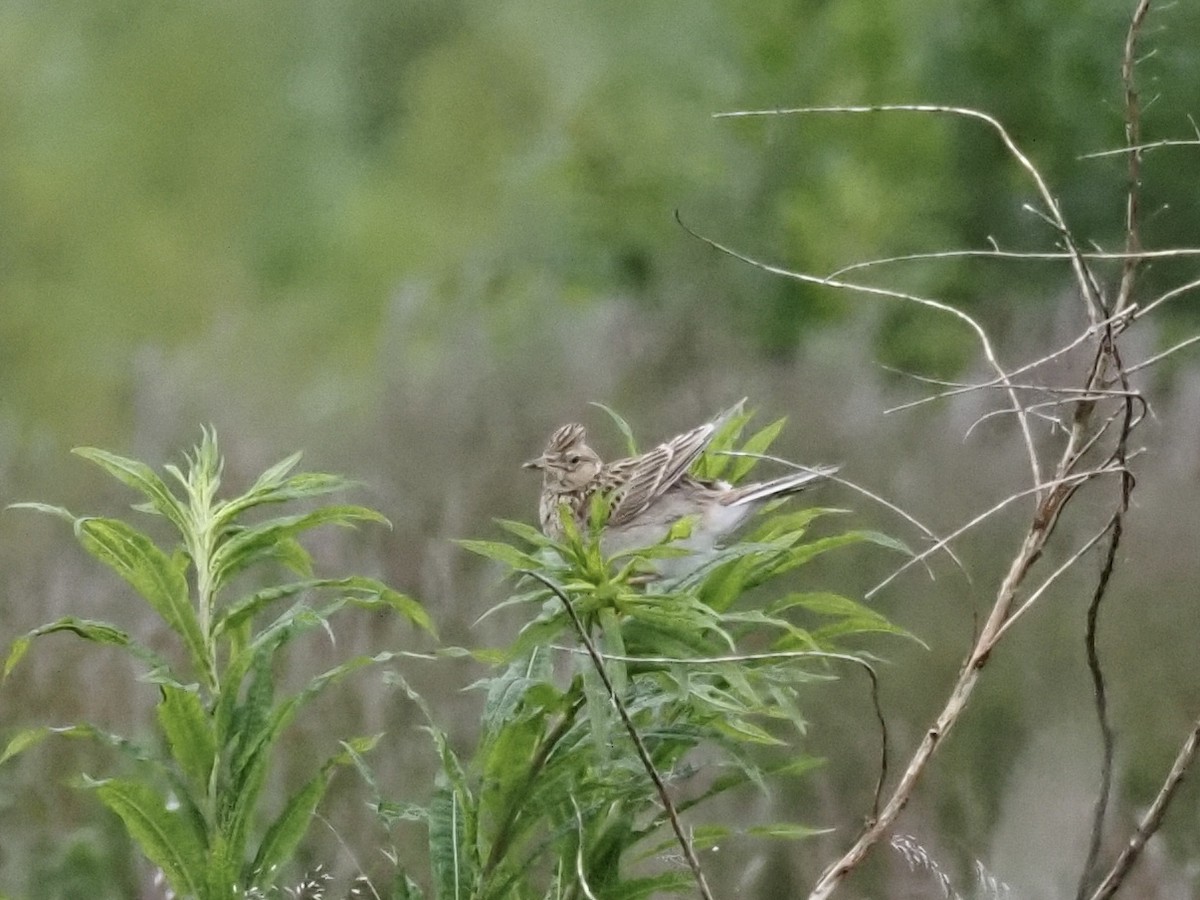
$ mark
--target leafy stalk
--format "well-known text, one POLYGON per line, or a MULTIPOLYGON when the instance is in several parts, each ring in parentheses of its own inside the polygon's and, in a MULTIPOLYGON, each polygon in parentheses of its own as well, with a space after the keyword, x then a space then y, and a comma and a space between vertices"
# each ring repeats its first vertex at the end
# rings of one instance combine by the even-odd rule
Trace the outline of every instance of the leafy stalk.
POLYGON ((218 499, 223 464, 213 430, 204 428, 199 445, 185 456, 185 467, 164 466, 175 487, 143 463, 90 447, 75 452, 142 495, 135 510, 167 519, 178 543, 164 549, 134 525, 117 518, 77 517, 61 507, 33 503, 17 505, 69 520, 83 549, 119 574, 169 628, 182 648, 188 669, 179 672, 116 625, 69 616, 34 630, 13 642, 4 665, 5 676, 21 661, 36 638, 59 631, 122 649, 145 667, 145 678, 161 686, 156 719, 162 750, 148 750, 84 724, 63 729, 25 729, 7 742, 0 763, 29 749, 51 734, 90 737, 115 747, 134 763, 132 777, 87 782, 102 802, 119 816, 136 845, 163 872, 176 894, 200 900, 220 900, 268 886, 305 836, 334 770, 372 748, 377 738, 357 738, 344 744, 290 800, 255 845, 263 790, 275 743, 311 698, 354 671, 394 659, 394 652, 352 658, 315 677, 297 693, 277 699, 272 662, 284 646, 348 608, 388 609, 427 629, 432 623, 416 601, 363 577, 312 578, 264 587, 247 597, 226 596, 233 575, 279 563, 310 572, 312 562, 297 539, 310 529, 327 524, 351 525, 359 521, 387 522, 379 513, 359 506, 328 505, 247 525, 242 517, 264 506, 316 498, 347 485, 337 476, 293 472, 300 455, 293 455, 267 470, 244 495, 218 499), (260 620, 274 603, 290 598, 294 606, 264 624, 260 620))

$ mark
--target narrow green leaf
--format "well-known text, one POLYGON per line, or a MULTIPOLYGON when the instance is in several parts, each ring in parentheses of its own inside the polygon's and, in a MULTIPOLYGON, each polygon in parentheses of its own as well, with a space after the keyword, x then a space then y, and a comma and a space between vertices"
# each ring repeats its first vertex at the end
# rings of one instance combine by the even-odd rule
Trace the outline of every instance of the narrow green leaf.
MULTIPOLYGON (((689 828, 688 833, 689 839, 695 849, 707 849, 715 846, 739 832, 727 827, 714 825, 700 825, 689 828)), ((679 847, 677 838, 673 836, 645 849, 639 855, 639 859, 646 859, 658 856, 666 852, 677 851, 679 847)))
POLYGON ((753 783, 766 791, 765 779, 769 777, 800 776, 823 765, 826 761, 817 757, 799 756, 758 770, 755 766, 748 764, 736 763, 723 774, 716 778, 708 789, 702 793, 680 803, 679 812, 683 812, 731 790, 753 783))
MULTIPOLYGON (((241 793, 243 789, 240 783, 253 758, 268 735, 268 728, 275 696, 274 654, 277 644, 265 645, 255 654, 249 674, 249 682, 244 692, 244 699, 236 708, 228 746, 224 753, 228 760, 235 787, 241 793)), ((218 731, 218 746, 224 746, 220 739, 223 733, 218 731)))
POLYGON ((227 630, 232 630, 249 621, 275 603, 309 591, 332 585, 340 585, 342 580, 311 579, 304 581, 272 586, 258 591, 251 595, 231 604, 219 614, 214 630, 214 635, 219 636, 227 630))
POLYGON ((102 730, 89 723, 80 723, 72 725, 53 727, 42 726, 23 730, 12 738, 0 758, 2 762, 41 742, 45 737, 58 736, 74 739, 92 739, 103 745, 114 748, 129 760, 152 767, 171 781, 171 774, 161 762, 157 755, 146 748, 122 736, 102 730))
POLYGON ((715 723, 718 729, 739 740, 768 745, 781 745, 785 743, 760 727, 742 718, 732 716, 719 720, 715 723))
POLYGON ((312 556, 297 539, 290 537, 284 537, 277 542, 268 555, 294 573, 302 577, 311 578, 314 571, 312 556))
POLYGON ((112 519, 90 518, 81 520, 76 525, 81 543, 95 557, 110 566, 136 590, 182 640, 195 669, 206 685, 211 686, 214 682, 211 659, 189 596, 183 559, 174 559, 165 553, 146 535, 120 520, 112 519))
POLYGON ((382 602, 406 618, 416 626, 436 637, 437 632, 431 617, 418 600, 389 588, 384 588, 379 592, 379 597, 382 602))
POLYGON ((341 588, 349 593, 339 604, 329 609, 330 615, 345 604, 371 609, 385 607, 399 613, 415 625, 432 634, 437 634, 430 615, 417 600, 390 588, 378 580, 358 576, 330 579, 313 579, 264 589, 231 605, 219 617, 213 632, 217 636, 247 623, 273 603, 307 592, 341 588))
POLYGON ((535 527, 523 522, 501 519, 497 519, 496 522, 501 528, 538 547, 553 546, 554 542, 535 527))
POLYGON ((439 777, 429 808, 429 840, 430 864, 437 888, 435 895, 452 900, 476 896, 475 885, 479 868, 473 824, 476 820, 472 798, 456 784, 449 783, 444 771, 439 777))
POLYGON ((695 893, 695 880, 690 871, 671 871, 639 878, 627 878, 614 884, 605 890, 604 897, 608 900, 639 900, 673 894, 695 893))
POLYGON ((615 658, 604 662, 610 682, 619 697, 625 695, 629 681, 627 666, 620 658, 628 655, 621 628, 621 622, 615 610, 610 607, 600 609, 599 618, 601 653, 615 658))
POLYGON ((725 421, 713 437, 703 455, 693 466, 693 472, 699 477, 707 480, 721 478, 733 459, 722 451, 731 450, 733 445, 755 413, 738 412, 725 421))
POLYGON ((278 487, 301 460, 303 453, 298 451, 270 467, 261 474, 247 493, 249 497, 278 487))
POLYGON ((597 407, 606 413, 614 422, 624 437, 626 442, 627 452, 629 456, 636 456, 638 451, 636 441, 629 423, 619 414, 611 408, 599 402, 591 402, 590 405, 597 407))
POLYGON ((167 518, 183 533, 188 532, 190 517, 185 507, 171 492, 159 476, 148 466, 136 460, 125 458, 97 448, 81 447, 73 449, 74 453, 98 465, 118 480, 140 492, 146 497, 154 510, 167 518))
POLYGON ((781 537, 795 535, 802 536, 811 522, 824 515, 841 511, 817 507, 809 507, 769 516, 761 525, 746 536, 745 541, 749 543, 765 543, 781 537))
POLYGON ((130 780, 113 779, 98 783, 95 789, 102 802, 121 818, 130 834, 146 857, 161 869, 175 892, 184 896, 202 898, 201 887, 205 881, 206 849, 204 836, 187 817, 167 809, 161 797, 146 785, 130 780))
POLYGON ((301 691, 279 703, 264 720, 257 720, 241 729, 243 748, 239 758, 235 795, 230 810, 227 832, 232 852, 242 854, 267 772, 270 751, 281 734, 302 707, 327 687, 360 668, 389 661, 402 654, 398 652, 386 652, 375 655, 354 657, 311 679, 301 691))
POLYGON ((212 567, 214 584, 219 586, 247 567, 263 559, 276 558, 280 555, 280 544, 310 529, 327 524, 350 526, 359 521, 369 521, 385 524, 391 524, 380 513, 365 507, 350 505, 322 507, 305 514, 272 519, 250 528, 234 532, 221 543, 213 555, 212 567))
POLYGON ((306 833, 317 808, 328 786, 330 776, 324 771, 314 777, 302 788, 290 797, 281 814, 268 829, 250 869, 250 878, 259 886, 267 886, 275 868, 288 860, 306 833))
POLYGON ((216 746, 212 723, 196 692, 167 685, 161 685, 162 697, 157 709, 159 722, 167 739, 172 755, 185 775, 201 790, 206 789, 216 757, 216 746))
POLYGON ((867 541, 902 554, 908 556, 914 556, 913 551, 903 542, 889 535, 874 531, 859 531, 857 533, 860 539, 867 541))
POLYGON ((243 512, 259 506, 321 496, 351 487, 355 484, 337 475, 317 473, 300 473, 287 478, 281 477, 299 461, 301 454, 297 453, 268 469, 246 493, 221 505, 215 517, 219 526, 227 525, 243 512))
POLYGON ((19 754, 39 743, 55 732, 51 729, 44 726, 22 729, 11 738, 0 755, 0 765, 19 754))
MULTIPOLYGON (((786 422, 786 418, 781 418, 764 427, 746 440, 740 449, 741 453, 754 454, 764 454, 781 432, 786 422)), ((759 461, 755 456, 739 456, 733 458, 727 478, 733 483, 740 481, 759 461)))
POLYGON ((475 756, 474 764, 482 771, 478 792, 480 814, 485 825, 485 831, 505 830, 503 837, 510 845, 517 839, 523 823, 537 824, 537 816, 517 817, 513 812, 526 804, 533 780, 539 773, 531 771, 531 762, 536 756, 540 740, 547 729, 547 715, 544 709, 518 709, 515 714, 494 731, 486 735, 475 756))
POLYGON ((786 537, 769 542, 761 560, 745 583, 747 588, 756 586, 768 580, 805 564, 817 556, 835 549, 869 540, 872 532, 850 531, 820 539, 796 546, 790 546, 790 542, 786 537))
POLYGON ((169 667, 163 658, 133 639, 124 631, 109 623, 68 616, 37 628, 27 634, 16 639, 11 646, 5 664, 3 675, 6 679, 27 653, 33 639, 58 632, 68 632, 95 643, 112 645, 122 647, 134 657, 147 664, 152 670, 169 671, 169 667))
POLYGON ((9 652, 6 658, 3 670, 3 674, 0 681, 6 680, 10 673, 16 667, 26 654, 31 645, 33 636, 28 634, 18 637, 10 646, 9 652))
POLYGON ((74 523, 78 518, 68 510, 63 507, 37 502, 20 502, 7 505, 6 509, 20 509, 37 511, 64 519, 69 522, 74 523))
POLYGON ((506 543, 489 541, 473 540, 457 540, 457 544, 470 552, 477 554, 501 563, 513 569, 536 569, 540 567, 539 561, 534 557, 506 543))
POLYGON ((307 832, 317 808, 328 787, 335 769, 340 766, 356 763, 360 754, 368 752, 378 743, 379 736, 357 738, 344 744, 343 750, 327 759, 317 775, 291 797, 280 814, 268 829, 250 869, 253 878, 262 873, 268 877, 291 858, 296 848, 307 832))

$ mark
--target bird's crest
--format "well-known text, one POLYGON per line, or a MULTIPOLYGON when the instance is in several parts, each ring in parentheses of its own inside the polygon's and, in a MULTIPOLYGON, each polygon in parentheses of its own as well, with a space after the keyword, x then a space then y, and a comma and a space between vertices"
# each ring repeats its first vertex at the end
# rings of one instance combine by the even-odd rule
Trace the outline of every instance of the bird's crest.
POLYGON ((559 428, 552 434, 547 447, 547 454, 562 453, 583 442, 586 435, 584 426, 574 423, 565 425, 559 428))

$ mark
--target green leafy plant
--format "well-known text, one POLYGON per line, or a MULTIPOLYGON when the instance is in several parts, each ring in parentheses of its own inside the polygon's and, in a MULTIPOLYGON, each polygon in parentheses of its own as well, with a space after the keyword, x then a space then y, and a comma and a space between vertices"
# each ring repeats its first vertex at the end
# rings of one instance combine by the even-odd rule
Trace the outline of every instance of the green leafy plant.
MULTIPOLYGON (((470 760, 462 760, 426 709, 441 768, 432 803, 422 808, 377 802, 384 819, 420 819, 428 828, 434 897, 486 899, 550 897, 634 898, 706 887, 695 851, 734 832, 789 838, 803 837, 819 830, 801 821, 731 827, 682 822, 696 806, 738 787, 801 775, 820 763, 791 746, 805 728, 801 692, 811 684, 834 678, 842 661, 870 668, 864 656, 846 652, 843 641, 868 632, 903 633, 874 611, 834 592, 789 590, 781 579, 823 552, 868 541, 903 550, 887 537, 863 530, 810 538, 809 525, 833 510, 805 509, 767 516, 746 536, 686 577, 669 581, 648 576, 654 560, 683 552, 673 543, 687 532, 686 522, 660 544, 606 558, 599 547, 606 507, 599 501, 585 529, 564 516, 565 537, 557 542, 524 523, 500 522, 515 541, 463 541, 465 548, 502 564, 517 583, 517 592, 495 608, 524 606, 537 611, 508 648, 477 654, 498 670, 474 686, 486 694, 480 740, 470 760)), ((776 422, 744 441, 742 455, 728 455, 749 416, 731 422, 694 469, 706 477, 744 478, 783 425, 776 422)), ((410 882, 396 896, 416 896, 410 882)))
POLYGON ((299 453, 266 470, 244 494, 224 501, 217 497, 223 465, 214 433, 206 429, 183 469, 164 466, 174 485, 143 463, 89 447, 74 451, 143 496, 135 510, 167 520, 178 542, 165 550, 145 533, 119 518, 75 516, 64 508, 37 503, 15 504, 66 519, 85 550, 119 574, 169 627, 180 651, 169 660, 114 624, 70 616, 39 627, 14 641, 3 669, 6 678, 38 637, 67 631, 94 643, 119 646, 143 666, 143 678, 160 688, 156 721, 160 745, 148 746, 87 724, 27 728, 11 738, 0 757, 1 763, 53 734, 92 738, 117 749, 131 763, 129 776, 81 780, 120 819, 145 856, 161 869, 176 894, 196 900, 218 900, 254 894, 270 887, 306 832, 334 772, 373 747, 377 736, 348 738, 285 803, 262 831, 260 802, 273 747, 305 703, 350 673, 397 656, 392 652, 351 658, 316 676, 291 696, 277 697, 272 672, 273 659, 296 637, 326 626, 333 615, 347 608, 393 610, 426 631, 433 627, 419 603, 368 577, 318 578, 298 536, 318 526, 387 521, 379 512, 357 505, 323 505, 290 515, 248 521, 249 515, 267 507, 319 498, 348 486, 340 476, 295 472, 299 453), (281 565, 299 578, 250 590, 241 588, 265 564, 281 565))

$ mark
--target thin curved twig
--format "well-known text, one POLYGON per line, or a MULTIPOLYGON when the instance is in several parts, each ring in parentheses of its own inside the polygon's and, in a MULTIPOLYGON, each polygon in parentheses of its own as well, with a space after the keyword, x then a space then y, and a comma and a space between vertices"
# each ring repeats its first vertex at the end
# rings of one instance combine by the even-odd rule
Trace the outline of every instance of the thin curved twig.
POLYGON ((747 110, 714 114, 714 118, 762 117, 776 115, 900 112, 959 116, 983 122, 994 129, 1010 154, 1031 178, 1044 205, 1050 221, 1057 230, 1067 249, 1080 291, 1094 323, 1105 315, 1105 305, 1094 280, 1071 234, 1060 208, 1040 172, 999 121, 989 114, 971 108, 929 104, 883 104, 871 106, 850 106, 806 107, 770 110, 747 110))
POLYGON ((869 600, 906 570, 1008 506, 1013 502, 1045 488, 1057 488, 1065 486, 1076 486, 1100 475, 1121 470, 1108 466, 1103 466, 1098 468, 1071 474, 1055 480, 1010 494, 988 509, 977 515, 924 551, 906 561, 888 576, 865 593, 864 597, 869 600))
POLYGON ((1163 303, 1183 294, 1200 287, 1200 278, 1170 289, 1144 306, 1135 307, 1134 319, 1140 319, 1147 315, 1163 303))
MULTIPOLYGON (((1101 741, 1102 758, 1099 788, 1094 806, 1092 827, 1088 850, 1078 883, 1077 900, 1085 900, 1099 856, 1112 784, 1115 738, 1109 715, 1106 686, 1097 646, 1099 612, 1111 578, 1134 483, 1133 475, 1126 468, 1122 478, 1119 504, 1110 521, 1109 543, 1104 564, 1088 607, 1084 639, 1101 741)), ((1126 191, 1125 246, 1126 253, 1134 254, 1141 249, 1140 231, 1141 175, 1141 107, 1136 77, 1137 47, 1143 25, 1151 5, 1151 0, 1138 0, 1127 30, 1120 73, 1124 90, 1125 142, 1130 151, 1127 162, 1126 191)), ((1113 309, 1117 313, 1133 306, 1132 298, 1140 262, 1134 255, 1123 261, 1121 279, 1113 309)), ((1111 459, 1126 467, 1129 435, 1136 424, 1132 398, 1127 396, 1123 404, 1123 421, 1111 459)), ((1112 328, 1107 328, 1101 348, 1124 389, 1128 390, 1131 370, 1124 367, 1112 328)), ((1110 421, 1092 437, 1095 442, 1107 428, 1110 421)), ((1165 302, 1160 297, 1152 306, 1165 302)))
POLYGON ((1133 374, 1159 362, 1179 351, 1200 341, 1200 335, 1196 335, 1178 343, 1167 349, 1135 365, 1130 367, 1126 370, 1128 374, 1133 374))
MULTIPOLYGON (((836 474, 826 475, 826 480, 832 481, 856 492, 879 504, 902 518, 918 529, 929 539, 939 541, 938 535, 906 511, 882 497, 856 483, 840 477, 836 474)), ((809 468, 772 455, 753 452, 728 450, 720 451, 721 455, 753 458, 776 463, 802 471, 809 468)), ((947 553, 970 584, 970 577, 966 567, 950 547, 943 544, 947 553)), ((927 564, 926 569, 932 579, 934 574, 927 564)))
MULTIPOLYGON (((1037 359, 1011 370, 1007 374, 1010 379, 1036 369, 1065 355, 1087 341, 1096 337, 1105 328, 1112 326, 1120 328, 1122 320, 1128 320, 1132 314, 1129 308, 1120 313, 1109 317, 1091 326, 1067 344, 1037 359)), ((951 389, 890 408, 884 413, 892 413, 917 407, 932 402, 966 393, 984 387, 1006 387, 1000 379, 993 379, 967 387, 951 389)))
MULTIPOLYGON (((860 667, 865 671, 870 681, 870 694, 874 713, 880 728, 880 759, 879 772, 873 796, 871 816, 872 821, 878 816, 881 799, 888 771, 889 747, 888 731, 880 697, 878 675, 868 661, 854 655, 825 651, 806 650, 732 654, 710 657, 691 657, 687 658, 642 656, 630 656, 600 652, 601 659, 614 662, 680 666, 768 661, 782 661, 807 658, 826 659, 851 663, 860 667)), ((583 652, 577 649, 552 644, 553 649, 573 653, 583 652)))
POLYGON ((1017 620, 1023 617, 1050 587, 1063 575, 1077 564, 1092 548, 1096 546, 1113 527, 1113 520, 1109 520, 1105 526, 1080 546, 1069 558, 1042 581, 1040 585, 1029 594, 1021 605, 1016 608, 1000 628, 997 637, 1001 637, 1012 628, 1017 620))
MULTIPOLYGON (((827 277, 837 278, 856 271, 897 263, 962 258, 994 259, 1001 260, 1058 262, 1072 259, 1072 254, 1064 251, 1018 251, 995 249, 965 249, 905 254, 856 262, 841 267, 829 273, 827 277)), ((1134 253, 1115 251, 1080 251, 1080 255, 1084 260, 1099 261, 1121 261, 1133 256, 1140 260, 1200 256, 1200 248, 1171 248, 1160 250, 1139 250, 1134 253)), ((1200 141, 1188 142, 1200 145, 1200 141)), ((1114 152, 1126 152, 1123 148, 1114 152)))
POLYGON ((653 783, 697 885, 700 895, 706 900, 714 900, 692 844, 684 832, 677 810, 664 781, 613 685, 601 657, 570 600, 562 588, 553 581, 535 570, 526 569, 519 571, 542 583, 556 595, 562 603, 601 680, 610 701, 613 705, 633 743, 642 765, 653 783))
POLYGON ((1156 149, 1166 147, 1193 146, 1200 146, 1200 140, 1192 139, 1166 139, 1152 142, 1102 151, 1092 152, 1078 156, 1077 160, 1093 159, 1130 153, 1137 154, 1156 149))
MULTIPOLYGON (((683 222, 681 215, 677 209, 675 215, 676 221, 687 233, 716 250, 767 272, 811 284, 830 287, 910 302, 949 314, 963 322, 972 330, 980 344, 988 363, 1002 383, 1007 381, 1009 375, 1000 364, 986 332, 973 317, 951 305, 934 299, 875 286, 810 275, 760 261, 699 233, 683 222)), ((1040 485, 1042 478, 1040 464, 1030 429, 1019 398, 1015 391, 1009 391, 1009 398, 1021 426, 1034 482, 1040 485)))
POLYGON ((1100 733, 1102 754, 1100 782, 1094 806, 1092 828, 1088 851, 1080 876, 1076 900, 1084 900, 1100 853, 1106 816, 1112 788, 1113 763, 1115 752, 1115 736, 1108 710, 1107 691, 1103 669, 1100 663, 1097 645, 1099 610, 1113 571, 1123 529, 1123 508, 1110 519, 1111 534, 1103 568, 1087 612, 1085 635, 1085 646, 1089 672, 1092 679, 1098 727, 1100 733))

